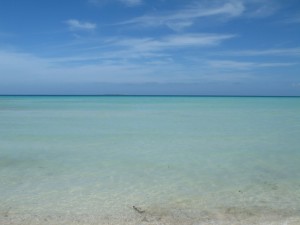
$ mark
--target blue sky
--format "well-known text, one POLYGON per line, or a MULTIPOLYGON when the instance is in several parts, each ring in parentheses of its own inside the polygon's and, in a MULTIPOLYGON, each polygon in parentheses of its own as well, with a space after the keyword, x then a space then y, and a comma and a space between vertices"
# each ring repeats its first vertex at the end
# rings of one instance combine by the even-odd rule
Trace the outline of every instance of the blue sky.
POLYGON ((0 94, 165 94, 218 95, 300 95, 300 0, 140 0, 76 0, 72 1, 50 0, 1 0, 0 5, 0 94))

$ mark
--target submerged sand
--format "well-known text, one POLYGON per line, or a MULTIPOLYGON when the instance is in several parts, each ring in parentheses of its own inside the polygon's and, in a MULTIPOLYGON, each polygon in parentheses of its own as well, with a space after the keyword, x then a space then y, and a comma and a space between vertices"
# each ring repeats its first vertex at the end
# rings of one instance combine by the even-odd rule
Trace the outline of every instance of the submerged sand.
POLYGON ((1 212, 0 217, 0 225, 55 225, 90 225, 97 224, 110 225, 114 224, 135 225, 205 225, 209 224, 214 225, 283 225, 300 225, 300 212, 292 209, 283 211, 258 207, 246 208, 229 207, 216 209, 212 211, 188 209, 176 209, 137 207, 138 211, 133 207, 128 206, 122 213, 118 213, 94 214, 71 214, 65 213, 49 215, 45 214, 41 215, 33 214, 15 214, 11 208, 5 212, 1 212))

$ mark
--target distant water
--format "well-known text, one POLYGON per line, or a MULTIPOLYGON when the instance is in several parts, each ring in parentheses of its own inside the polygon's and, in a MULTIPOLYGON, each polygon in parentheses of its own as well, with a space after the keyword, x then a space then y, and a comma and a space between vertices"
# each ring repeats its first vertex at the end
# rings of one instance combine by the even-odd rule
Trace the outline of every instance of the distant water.
POLYGON ((0 97, 0 224, 162 224, 300 224, 300 98, 236 97, 0 97))

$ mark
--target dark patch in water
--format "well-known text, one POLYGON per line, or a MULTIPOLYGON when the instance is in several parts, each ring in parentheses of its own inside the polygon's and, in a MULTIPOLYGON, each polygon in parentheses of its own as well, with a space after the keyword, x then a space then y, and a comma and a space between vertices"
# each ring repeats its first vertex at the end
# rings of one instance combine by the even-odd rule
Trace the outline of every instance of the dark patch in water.
POLYGON ((23 166, 30 167, 36 167, 39 163, 40 165, 40 161, 38 160, 27 158, 22 158, 5 157, 1 157, 0 160, 0 169, 10 167, 25 167, 23 166))

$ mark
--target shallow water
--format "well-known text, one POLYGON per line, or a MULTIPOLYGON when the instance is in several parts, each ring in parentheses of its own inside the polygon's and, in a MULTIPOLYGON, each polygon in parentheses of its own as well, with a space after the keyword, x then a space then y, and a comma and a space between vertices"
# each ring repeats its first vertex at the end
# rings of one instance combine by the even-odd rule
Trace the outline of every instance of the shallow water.
POLYGON ((226 97, 0 97, 0 224, 181 224, 300 224, 300 98, 226 97), (135 210, 133 206, 138 207, 142 212, 135 210))

